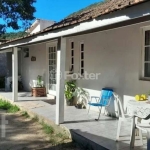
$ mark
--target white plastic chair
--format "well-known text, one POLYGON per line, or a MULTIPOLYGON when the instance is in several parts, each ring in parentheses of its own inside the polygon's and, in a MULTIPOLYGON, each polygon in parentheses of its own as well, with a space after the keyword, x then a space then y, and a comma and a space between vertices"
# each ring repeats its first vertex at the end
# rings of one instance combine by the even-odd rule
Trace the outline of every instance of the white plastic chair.
POLYGON ((139 122, 135 123, 135 116, 133 120, 133 125, 131 138, 130 145, 131 148, 134 148, 135 138, 135 130, 138 129, 140 130, 138 131, 142 131, 146 132, 147 136, 147 149, 149 150, 150 148, 150 125, 149 121, 146 123, 141 123, 139 122))
MULTIPOLYGON (((132 117, 131 117, 127 114, 124 112, 123 107, 121 100, 121 99, 115 92, 114 95, 116 103, 119 120, 118 123, 118 127, 117 132, 116 141, 119 141, 120 134, 122 121, 123 122, 128 122, 126 121, 131 122, 132 121, 132 117)), ((142 137, 142 133, 140 129, 138 133, 138 130, 136 133, 135 131, 135 136, 136 134, 139 138, 142 144, 143 142, 142 137)), ((131 131, 132 133, 132 128, 131 131)))

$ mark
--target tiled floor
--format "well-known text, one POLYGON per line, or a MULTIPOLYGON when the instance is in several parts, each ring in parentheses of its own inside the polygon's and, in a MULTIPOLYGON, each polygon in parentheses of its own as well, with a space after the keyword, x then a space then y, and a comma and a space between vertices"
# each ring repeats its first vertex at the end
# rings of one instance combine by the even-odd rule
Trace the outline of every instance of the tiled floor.
MULTIPOLYGON (((130 126, 131 126, 130 122, 126 123, 122 125, 120 142, 115 142, 115 140, 117 129, 117 125, 118 121, 115 119, 101 115, 100 121, 95 121, 95 119, 98 115, 98 113, 90 110, 90 114, 87 114, 87 110, 81 109, 76 109, 76 108, 72 106, 70 107, 65 107, 65 122, 61 125, 66 127, 69 129, 71 129, 77 133, 108 149, 113 150, 129 150, 130 130, 130 126)), ((19 98, 19 102, 15 102, 22 107, 24 107, 28 109, 33 112, 43 116, 52 121, 55 121, 55 105, 54 101, 48 100, 50 99, 46 97, 44 98, 35 98, 31 97, 30 93, 20 93, 18 94, 19 98)), ((138 139, 136 141, 134 150, 146 150, 146 141, 144 137, 144 146, 141 146, 141 144, 138 139)), ((11 100, 12 94, 13 93, 9 93, 1 92, 0 95, 2 97, 4 97, 10 100, 11 100)))

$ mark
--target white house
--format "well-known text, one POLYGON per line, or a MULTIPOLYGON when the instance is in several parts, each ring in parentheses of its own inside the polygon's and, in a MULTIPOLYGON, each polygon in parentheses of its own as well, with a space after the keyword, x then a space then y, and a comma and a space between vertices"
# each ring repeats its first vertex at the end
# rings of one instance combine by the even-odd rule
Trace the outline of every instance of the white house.
POLYGON ((26 30, 27 33, 32 34, 36 33, 45 29, 50 26, 54 24, 55 22, 50 20, 36 19, 33 23, 28 30, 26 30))
MULTIPOLYGON (((25 37, 4 43, 0 45, 0 51, 4 53, 8 52, 12 52, 13 80, 13 100, 17 102, 17 79, 18 73, 22 75, 23 84, 26 90, 30 90, 29 81, 37 78, 37 75, 42 75, 43 79, 45 82, 47 93, 56 96, 56 123, 58 124, 64 122, 64 84, 65 80, 64 77, 60 78, 60 71, 64 76, 65 71, 82 74, 87 72, 89 73, 100 74, 96 80, 85 79, 81 78, 77 79, 77 85, 86 89, 89 91, 90 95, 99 96, 100 90, 104 87, 110 87, 121 96, 125 105, 128 100, 133 98, 137 94, 147 93, 150 89, 149 79, 150 79, 150 33, 150 1, 146 0, 113 0, 94 7, 79 14, 63 20, 36 34, 25 37), (50 73, 55 67, 57 71, 57 80, 51 80, 50 73), (24 48, 28 48, 29 52, 29 57, 24 57, 24 48), (31 61, 31 57, 35 57, 37 61, 31 61)), ((113 104, 111 104, 110 112, 114 113, 113 104)), ((72 76, 68 72, 67 76, 72 76)))
MULTIPOLYGON (((6 56, 6 54, 0 54, 0 58, 2 57, 1 63, 0 67, 2 68, 2 67, 4 68, 2 72, 6 73, 2 75, 6 76, 7 75, 5 83, 5 91, 9 91, 11 90, 10 87, 10 83, 12 80, 12 64, 11 66, 12 62, 12 52, 8 52, 6 56), (3 65, 4 63, 5 65, 5 66, 3 65)), ((36 19, 32 24, 28 30, 25 31, 31 35, 32 34, 34 34, 41 31, 54 24, 55 22, 50 20, 36 19)), ((22 69, 21 63, 22 59, 21 61, 21 52, 18 52, 19 57, 18 60, 20 62, 18 68, 18 75, 21 76, 21 67, 22 69)), ((26 51, 26 47, 22 50, 25 51, 26 51)))

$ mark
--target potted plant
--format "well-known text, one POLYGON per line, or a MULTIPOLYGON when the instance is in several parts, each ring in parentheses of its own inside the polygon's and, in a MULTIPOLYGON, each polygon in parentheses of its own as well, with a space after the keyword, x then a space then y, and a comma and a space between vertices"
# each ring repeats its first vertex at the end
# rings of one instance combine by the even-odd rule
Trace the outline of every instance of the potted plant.
POLYGON ((40 87, 41 87, 42 76, 38 75, 37 78, 37 86, 40 87))
POLYGON ((78 98, 76 107, 80 109, 84 108, 85 110, 86 108, 87 101, 89 98, 89 92, 88 92, 82 88, 79 87, 77 88, 76 89, 77 100, 78 98))
POLYGON ((76 85, 74 80, 69 80, 71 81, 67 81, 65 84, 65 94, 66 102, 68 106, 72 106, 73 104, 73 102, 75 94, 76 89, 76 85))

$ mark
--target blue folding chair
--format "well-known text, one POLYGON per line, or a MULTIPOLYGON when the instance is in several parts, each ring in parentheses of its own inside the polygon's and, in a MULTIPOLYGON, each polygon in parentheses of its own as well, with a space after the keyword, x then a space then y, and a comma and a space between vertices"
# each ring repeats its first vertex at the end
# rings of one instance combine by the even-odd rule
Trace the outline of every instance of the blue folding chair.
POLYGON ((94 119, 98 121, 100 117, 102 107, 108 107, 113 96, 113 90, 112 89, 104 88, 103 88, 101 92, 101 96, 100 97, 92 96, 91 97, 91 101, 87 104, 89 104, 89 108, 88 112, 89 114, 90 106, 95 106, 99 108, 99 114, 98 119, 94 119), (96 100, 96 103, 92 103, 93 98, 94 99, 96 100))

